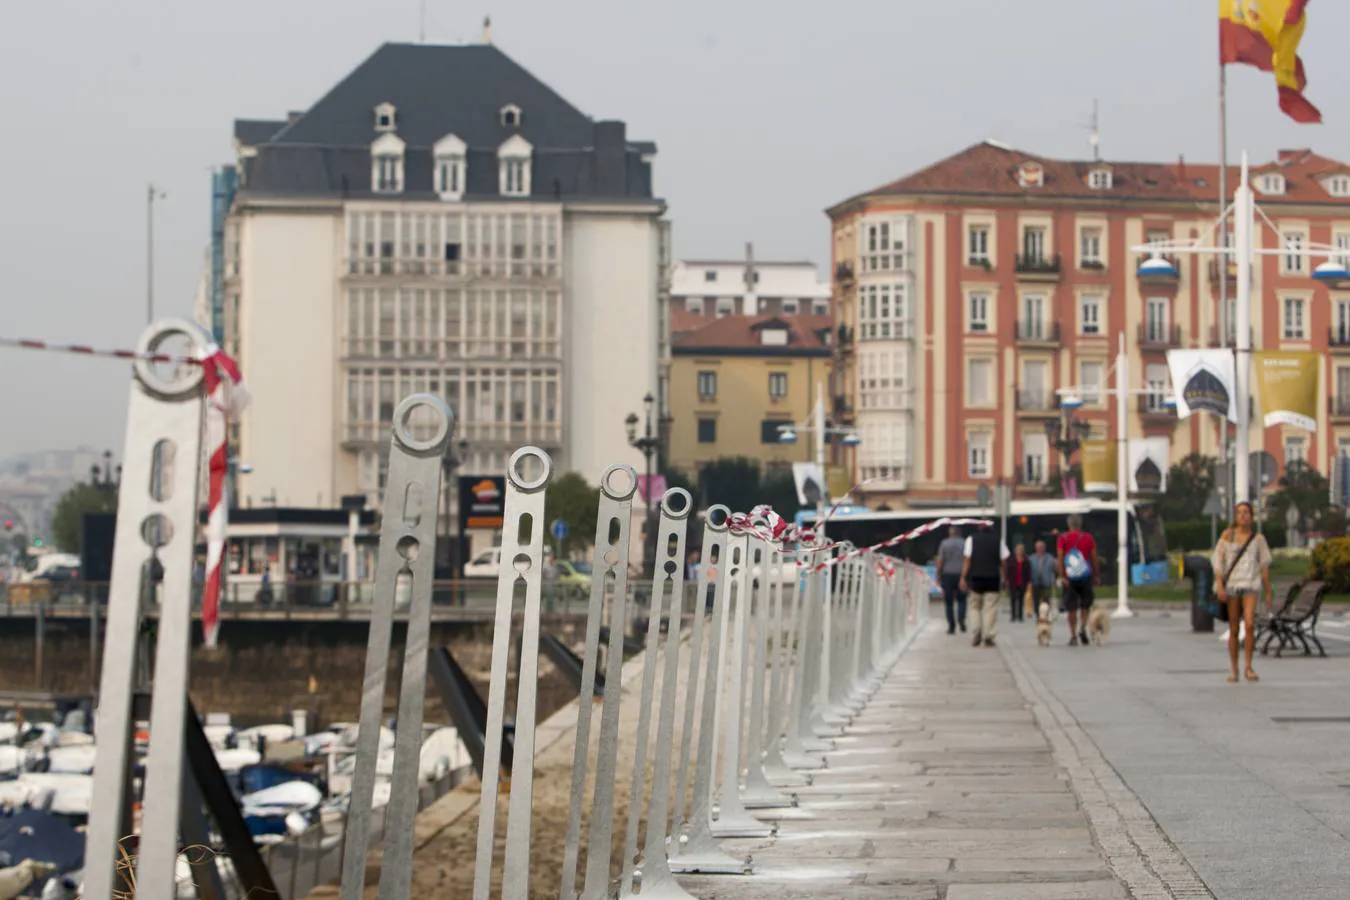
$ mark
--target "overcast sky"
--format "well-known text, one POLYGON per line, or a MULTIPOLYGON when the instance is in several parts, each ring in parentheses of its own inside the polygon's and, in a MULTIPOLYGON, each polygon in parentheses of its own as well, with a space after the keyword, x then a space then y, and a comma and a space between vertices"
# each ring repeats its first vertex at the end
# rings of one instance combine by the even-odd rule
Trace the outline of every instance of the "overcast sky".
MULTIPOLYGON (((630 137, 657 141, 656 187, 669 202, 678 256, 739 256, 750 239, 759 258, 807 258, 822 264, 828 253, 827 205, 926 165, 987 136, 1051 156, 1085 156, 1092 99, 1100 100, 1103 156, 1112 160, 1213 160, 1217 154, 1217 27, 1213 0, 1134 0, 1128 3, 1036 0, 1007 4, 979 0, 786 2, 720 0, 483 0, 483 8, 446 0, 426 0, 429 42, 478 41, 484 13, 491 15, 494 42, 590 116, 627 120, 630 137)), ((0 153, 5 214, 0 229, 1 336, 131 347, 145 322, 145 188, 151 180, 168 194, 156 207, 156 304, 163 313, 188 314, 209 239, 210 169, 230 159, 233 118, 276 116, 308 106, 383 42, 417 40, 420 0, 236 0, 226 5, 177 0, 11 0, 0 5, 0 69, 8 118, 0 153)), ((119 362, 0 349, 1 453, 84 444, 121 450, 128 370, 119 362)), ((1264 158, 1280 147, 1311 146, 1329 155, 1350 158, 1350 58, 1335 50, 1334 35, 1350 27, 1350 9, 1321 0, 1312 4, 1304 46, 1310 97, 1328 120, 1325 126, 1296 126, 1279 114, 1272 77, 1248 69, 1230 72, 1230 146, 1264 158)))

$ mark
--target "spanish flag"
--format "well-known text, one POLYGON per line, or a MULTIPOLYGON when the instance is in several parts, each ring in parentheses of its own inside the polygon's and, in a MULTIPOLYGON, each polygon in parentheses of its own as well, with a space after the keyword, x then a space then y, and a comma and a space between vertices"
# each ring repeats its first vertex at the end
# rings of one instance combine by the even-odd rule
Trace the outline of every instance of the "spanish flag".
POLYGON ((1219 0, 1220 26, 1220 64, 1246 64, 1275 74, 1281 110, 1299 123, 1321 123, 1321 113, 1303 96, 1306 80, 1303 64, 1297 53, 1306 25, 1306 6, 1310 0, 1219 0))

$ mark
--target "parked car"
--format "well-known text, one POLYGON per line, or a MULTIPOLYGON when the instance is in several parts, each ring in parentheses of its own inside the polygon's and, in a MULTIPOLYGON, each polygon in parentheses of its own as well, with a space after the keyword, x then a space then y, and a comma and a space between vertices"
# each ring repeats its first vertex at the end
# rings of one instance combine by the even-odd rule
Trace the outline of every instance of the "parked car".
MULTIPOLYGON (((465 579, 478 578, 496 578, 499 574, 501 563, 501 546, 496 546, 483 551, 464 564, 464 575, 465 579)), ((551 549, 545 544, 544 553, 544 559, 546 563, 551 562, 553 554, 551 549)))

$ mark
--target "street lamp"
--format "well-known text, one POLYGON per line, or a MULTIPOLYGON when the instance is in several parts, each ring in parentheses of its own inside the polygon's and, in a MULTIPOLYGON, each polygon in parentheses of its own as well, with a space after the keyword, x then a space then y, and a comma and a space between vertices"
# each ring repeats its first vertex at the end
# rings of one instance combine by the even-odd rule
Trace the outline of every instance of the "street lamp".
POLYGON ((636 413, 630 413, 625 419, 626 434, 629 445, 641 452, 645 458, 646 481, 646 533, 644 541, 644 560, 654 565, 655 555, 656 528, 653 523, 653 516, 658 500, 653 496, 652 475, 652 462, 660 444, 659 439, 653 432, 652 412, 655 400, 650 392, 643 397, 645 419, 643 435, 638 437, 637 428, 640 420, 636 413))
POLYGON ((823 480, 816 504, 816 534, 823 534, 823 523, 828 495, 825 460, 825 445, 827 436, 837 436, 841 445, 852 448, 861 445, 861 439, 851 427, 828 426, 825 411, 823 385, 818 383, 812 419, 807 422, 778 425, 778 442, 784 444, 795 444, 798 439, 798 431, 804 431, 815 435, 815 463, 823 480))
POLYGON ((442 483, 444 518, 444 531, 446 540, 438 543, 446 548, 447 557, 444 561, 446 568, 450 569, 451 579, 458 579, 462 571, 462 554, 451 511, 451 501, 454 482, 453 475, 466 461, 470 443, 464 438, 451 445, 453 450, 448 449, 442 460, 442 483))
POLYGON ((1063 398, 1060 405, 1061 418, 1048 419, 1045 423, 1045 430, 1050 445, 1063 456, 1063 467, 1064 477, 1068 477, 1072 455, 1079 450, 1091 434, 1091 427, 1088 422, 1073 416, 1074 411, 1082 405, 1081 397, 1072 396, 1063 398))

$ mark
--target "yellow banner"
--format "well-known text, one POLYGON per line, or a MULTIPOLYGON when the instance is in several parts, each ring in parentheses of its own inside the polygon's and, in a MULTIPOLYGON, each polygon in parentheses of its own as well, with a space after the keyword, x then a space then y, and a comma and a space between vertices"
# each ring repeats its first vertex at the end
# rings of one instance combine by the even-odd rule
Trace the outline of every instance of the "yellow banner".
POLYGON ((1264 413, 1264 426, 1269 427, 1286 424, 1312 431, 1316 428, 1320 357, 1318 353, 1303 351, 1260 351, 1253 354, 1255 383, 1264 413))
POLYGON ((1104 441, 1085 441, 1081 449, 1081 462, 1083 481, 1083 490, 1088 493, 1115 493, 1117 486, 1117 469, 1116 442, 1104 441))

